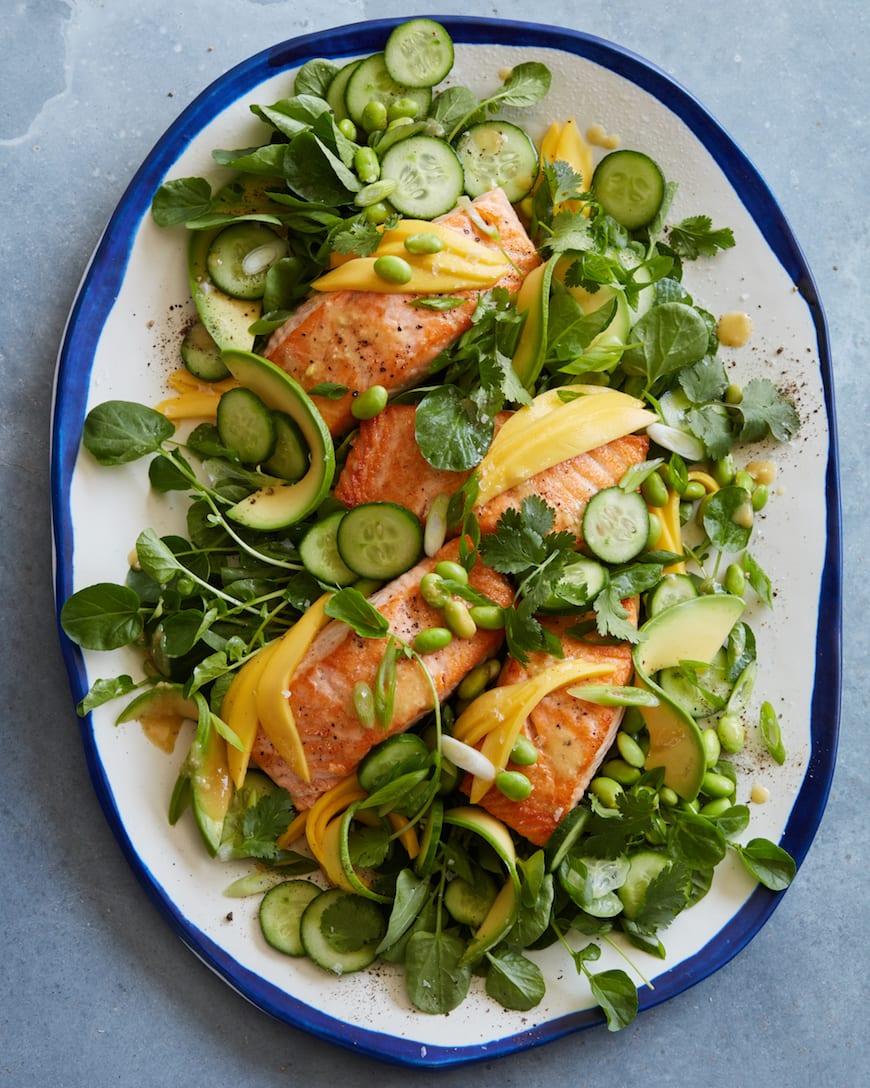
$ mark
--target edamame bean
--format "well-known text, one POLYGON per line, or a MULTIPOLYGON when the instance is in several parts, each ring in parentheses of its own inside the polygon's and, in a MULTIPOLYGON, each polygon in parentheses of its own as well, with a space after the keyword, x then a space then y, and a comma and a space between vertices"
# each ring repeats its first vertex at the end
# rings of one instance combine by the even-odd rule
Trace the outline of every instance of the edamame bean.
POLYGON ((496 776, 494 784, 499 791, 509 800, 519 802, 525 800, 530 794, 533 786, 527 776, 517 771, 501 771, 496 776))
MULTIPOLYGON (((395 190, 397 183, 395 179, 381 179, 364 186, 354 197, 354 202, 357 207, 365 208, 383 202, 395 190)), ((399 261, 403 258, 385 256, 380 260, 388 260, 399 261)), ((410 265, 407 269, 410 273, 410 265)))
POLYGON ((375 720, 374 698, 371 686, 364 681, 359 681, 354 685, 352 698, 355 712, 361 725, 366 729, 373 728, 375 720))
POLYGON ((601 771, 604 776, 612 779, 623 786, 633 785, 641 776, 641 772, 638 768, 627 763, 624 759, 614 758, 606 761, 601 767, 601 771))
POLYGON ((362 126, 365 131, 369 133, 381 130, 386 128, 388 117, 386 104, 376 99, 368 101, 362 111, 361 120, 362 126))
POLYGON ((407 117, 398 117, 388 121, 387 128, 388 132, 398 128, 407 126, 413 123, 411 118, 407 117))
POLYGON ((411 119, 417 116, 419 109, 419 104, 415 99, 408 97, 402 97, 392 102, 388 109, 388 115, 390 119, 403 118, 407 118, 411 119))
POLYGON ((595 776, 589 786, 589 791, 608 808, 616 808, 618 803, 618 797, 624 792, 622 786, 613 779, 605 776, 595 776))
POLYGON ((654 512, 649 512, 649 527, 646 545, 648 550, 654 549, 658 543, 661 537, 663 529, 661 520, 654 512))
POLYGON ((707 490, 702 482, 695 480, 690 480, 686 485, 683 496, 686 501, 697 501, 704 498, 707 493, 707 490))
POLYGON ((375 274, 386 282, 399 285, 408 283, 412 279, 413 273, 410 265, 402 258, 392 255, 385 255, 376 259, 373 267, 375 274))
POLYGON ((700 809, 700 814, 709 818, 714 818, 720 816, 733 806, 733 799, 729 796, 717 798, 704 804, 700 809))
POLYGON ((522 766, 530 766, 536 764, 538 759, 538 750, 530 739, 521 733, 517 738, 511 751, 510 758, 513 763, 522 766))
POLYGON ((386 407, 388 400, 388 392, 384 386, 378 385, 373 385, 361 393, 352 401, 351 410, 353 417, 359 420, 368 420, 379 414, 386 407))
POLYGON ((410 235, 404 242, 404 247, 409 253, 417 255, 422 254, 432 254, 440 252, 444 247, 443 242, 437 234, 426 232, 421 232, 410 235))
POLYGON ((723 582, 724 587, 728 593, 737 596, 742 596, 745 589, 745 574, 739 563, 730 563, 726 570, 723 582))
POLYGON ((639 744, 628 733, 620 731, 617 735, 616 742, 618 751, 623 760, 629 765, 636 768, 643 768, 645 761, 645 755, 639 744))
POLYGON ((476 634, 477 628, 465 603, 454 598, 448 600, 444 607, 444 615, 447 626, 457 637, 465 639, 471 638, 476 634))
POLYGON ((500 630, 504 628, 505 624, 504 610, 500 606, 494 605, 474 605, 469 610, 471 617, 479 628, 486 630, 500 630))
POLYGON ((354 154, 354 169, 360 180, 365 184, 374 183, 380 177, 380 165, 378 157, 372 148, 366 146, 358 148, 354 154))
POLYGON ((709 797, 714 798, 730 797, 735 793, 735 784, 730 778, 725 775, 708 770, 705 773, 702 780, 700 792, 709 797))
POLYGON ((674 790, 666 786, 662 786, 659 792, 659 798, 660 804, 669 807, 674 807, 679 804, 680 798, 674 790))
POLYGON ((733 405, 737 405, 741 403, 743 398, 743 391, 741 386, 737 383, 730 383, 726 389, 723 399, 726 404, 733 405))
POLYGON ((732 454, 728 454, 724 457, 716 461, 713 467, 713 475, 719 485, 723 487, 729 485, 733 482, 736 470, 734 460, 732 454))
POLYGON ((701 737, 704 749, 706 766, 711 769, 718 762, 721 752, 721 745, 716 730, 712 728, 707 728, 701 731, 701 737))
POLYGON ((444 648, 452 641, 453 635, 451 631, 444 627, 431 627, 421 630, 415 637, 412 643, 414 650, 423 655, 435 652, 444 648))
POLYGON ((388 206, 385 202, 381 201, 365 208, 363 213, 366 221, 373 224, 378 225, 385 223, 390 214, 390 210, 388 206))
POLYGON ((487 661, 475 667, 462 681, 457 690, 458 697, 466 702, 470 702, 482 693, 498 673, 500 667, 498 661, 487 661))
POLYGON ((751 494, 755 486, 755 482, 750 474, 745 470, 740 470, 735 474, 734 481, 734 485, 742 488, 746 490, 751 494))
POLYGON ((757 484, 752 494, 751 502, 754 511, 759 511, 766 506, 769 496, 769 487, 765 484, 757 484))
POLYGON ((443 608, 446 604, 449 598, 440 576, 433 572, 429 572, 421 577, 420 588, 421 595, 425 601, 433 607, 438 608, 443 608))
POLYGON ((350 118, 343 118, 338 122, 337 126, 342 135, 347 139, 351 141, 356 141, 358 133, 357 127, 350 118))
POLYGON ((741 720, 734 714, 722 714, 716 727, 722 749, 729 754, 735 754, 743 749, 745 738, 745 729, 741 720))
POLYGON ((465 568, 460 563, 448 560, 442 560, 435 564, 434 573, 441 578, 457 582, 463 585, 468 585, 468 574, 465 568))
POLYGON ((669 496, 668 489, 662 477, 659 473, 654 471, 646 478, 641 486, 641 492, 648 505, 655 507, 662 507, 667 504, 669 496))

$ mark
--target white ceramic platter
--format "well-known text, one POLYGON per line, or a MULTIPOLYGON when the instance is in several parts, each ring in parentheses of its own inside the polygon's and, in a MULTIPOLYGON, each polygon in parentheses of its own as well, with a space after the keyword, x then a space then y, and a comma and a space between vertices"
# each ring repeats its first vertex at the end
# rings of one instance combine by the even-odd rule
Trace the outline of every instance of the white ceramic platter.
MULTIPOLYGON (((734 309, 749 312, 755 328, 749 346, 722 350, 738 381, 766 375, 792 395, 803 423, 798 438, 786 447, 754 451, 779 465, 775 492, 755 531, 753 550, 772 579, 777 596, 774 612, 753 611, 762 672, 759 698, 770 699, 781 715, 788 755, 784 768, 774 765, 754 740, 738 758, 741 802, 756 782, 769 788, 770 801, 753 807, 750 833, 779 841, 800 863, 818 826, 830 783, 836 747, 840 678, 840 529, 832 386, 824 319, 808 269, 785 220, 756 170, 704 109, 664 74, 614 45, 563 29, 476 19, 445 18, 457 46, 454 79, 481 93, 498 85, 500 71, 528 59, 542 60, 553 70, 553 89, 543 104, 520 118, 538 137, 551 120, 575 116, 581 129, 600 123, 625 145, 647 151, 680 186, 670 220, 701 213, 734 230, 737 248, 687 268, 686 279, 693 296, 716 315, 734 309)), ((151 195, 167 178, 197 175, 223 181, 211 149, 256 145, 262 130, 248 108, 251 102, 268 104, 291 93, 294 71, 318 55, 341 61, 380 49, 392 22, 356 24, 284 43, 245 61, 204 91, 160 140, 123 196, 88 269, 68 324, 57 373, 52 462, 57 602, 94 581, 124 581, 129 551, 140 530, 178 528, 182 507, 148 492, 144 464, 101 470, 78 447, 86 410, 112 397, 153 404, 167 394, 166 376, 176 365, 179 337, 192 312, 186 283, 184 231, 157 229, 149 214, 151 195)), ((247 866, 225 866, 208 859, 190 819, 168 826, 167 803, 185 745, 169 758, 150 743, 136 726, 114 727, 115 707, 104 707, 82 722, 82 737, 93 781, 109 822, 148 893, 189 947, 247 999, 278 1018, 353 1049, 411 1066, 447 1066, 510 1053, 601 1022, 586 986, 556 948, 538 955, 549 984, 541 1006, 524 1014, 506 1012, 475 988, 462 1010, 446 1018, 426 1016, 408 1005, 400 975, 388 966, 340 979, 271 951, 260 937, 254 900, 227 900, 222 891, 247 866)), ((640 1009, 665 1000, 717 970, 744 946, 771 915, 778 897, 753 885, 737 861, 722 863, 709 896, 663 934, 669 957, 663 962, 632 952, 655 989, 640 988, 640 1009)), ((63 640, 76 702, 97 678, 141 671, 133 652, 83 654, 63 640)), ((623 966, 607 949, 599 966, 623 966)))

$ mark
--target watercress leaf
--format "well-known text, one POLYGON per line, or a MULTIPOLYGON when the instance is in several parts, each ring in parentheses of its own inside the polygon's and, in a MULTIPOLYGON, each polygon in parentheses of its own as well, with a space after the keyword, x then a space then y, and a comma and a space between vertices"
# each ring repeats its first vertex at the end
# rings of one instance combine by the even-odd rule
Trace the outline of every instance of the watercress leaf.
POLYGON ((735 516, 749 501, 749 494, 744 488, 736 486, 725 486, 710 494, 704 506, 703 519, 704 529, 713 545, 723 551, 741 551, 747 547, 752 529, 735 521, 735 516))
POLYGON ((206 657, 194 667, 184 686, 185 695, 190 696, 225 673, 228 667, 227 655, 223 652, 217 652, 206 657))
POLYGON ((632 945, 645 952, 660 959, 665 959, 667 955, 666 949, 660 939, 645 932, 643 928, 627 918, 622 918, 620 928, 632 945))
POLYGON ((167 227, 184 223, 210 212, 212 193, 210 184, 205 179, 197 177, 188 177, 171 180, 161 185, 152 199, 151 210, 154 221, 161 227, 167 227))
POLYGON ((702 359, 707 352, 708 342, 708 328, 702 316, 692 307, 680 302, 667 302, 653 307, 639 319, 632 329, 632 340, 638 342, 639 346, 632 346, 624 353, 623 364, 628 372, 645 377, 648 389, 671 374, 702 359))
POLYGON ((492 96, 491 102, 497 100, 500 106, 527 107, 535 104, 547 95, 551 84, 552 76, 547 66, 539 62, 524 62, 514 67, 505 81, 501 90, 492 96))
POLYGON ((429 882, 417 877, 412 870, 405 868, 397 876, 395 894, 386 932, 378 949, 378 954, 395 944, 411 926, 419 914, 428 897, 429 891, 429 882))
POLYGON ((770 579, 753 556, 747 550, 743 557, 743 564, 747 580, 761 601, 769 608, 773 608, 772 587, 770 579))
POLYGON ((111 400, 97 406, 87 414, 83 429, 83 444, 100 464, 110 466, 132 462, 148 454, 157 452, 163 443, 174 434, 175 425, 159 412, 138 403, 116 400, 111 400))
POLYGON ((413 934, 406 946, 405 959, 405 983, 408 996, 413 1005, 425 1013, 444 1014, 459 1006, 467 995, 471 978, 471 965, 460 963, 465 949, 465 942, 456 934, 443 932, 433 933, 420 931, 413 934))
POLYGON ((788 887, 794 878, 796 871, 795 861, 783 848, 764 838, 754 838, 744 846, 734 843, 729 843, 740 857, 747 870, 764 886, 773 891, 781 891, 788 887))
POLYGON ((60 617, 61 626, 67 636, 78 645, 87 650, 110 650, 134 643, 140 638, 144 627, 144 619, 140 611, 140 599, 132 589, 112 583, 98 583, 72 594, 62 606, 60 617))
POLYGON ((617 302, 613 299, 587 314, 572 295, 566 292, 553 295, 549 308, 547 357, 558 362, 568 361, 582 354, 596 336, 610 324, 616 312, 617 302))
POLYGON ((159 493, 164 493, 175 490, 187 490, 192 486, 189 477, 184 474, 175 459, 181 456, 174 452, 172 457, 160 454, 150 462, 148 470, 149 482, 152 488, 159 493))
POLYGON ((464 471, 477 465, 485 454, 492 440, 494 429, 492 417, 481 412, 476 402, 452 384, 434 388, 424 396, 415 413, 415 437, 422 455, 436 469, 451 471, 464 471))
POLYGON ((739 434, 740 441, 748 443, 762 440, 769 431, 778 441, 789 441, 799 430, 799 418, 793 405, 777 388, 771 380, 764 378, 754 378, 743 387, 743 398, 737 407, 742 419, 742 424, 739 434))
POLYGON ((162 586, 166 586, 179 573, 186 570, 176 557, 171 548, 154 530, 149 528, 140 533, 136 542, 136 554, 140 568, 162 586))
POLYGON ((354 587, 345 587, 332 595, 325 604, 325 614, 346 623, 360 636, 366 638, 384 638, 388 633, 389 627, 386 618, 354 587))
POLYGON ((728 808, 724 813, 712 818, 717 826, 728 839, 740 834, 748 827, 750 820, 750 812, 747 805, 736 804, 728 808))
POLYGON ((692 812, 677 812, 669 834, 669 848, 672 855, 683 862, 690 868, 713 868, 726 854, 726 840, 721 830, 709 820, 692 812))
POLYGON ((350 203, 355 192, 359 190, 361 184, 354 174, 323 143, 312 131, 306 130, 296 135, 286 147, 283 162, 283 173, 288 185, 299 197, 332 205, 342 205, 350 203))
POLYGON ((186 609, 167 616, 162 624, 162 648, 168 657, 180 657, 190 652, 199 639, 203 617, 202 611, 195 609, 186 609))
POLYGON ((294 94, 299 95, 310 95, 324 98, 329 86, 339 69, 338 65, 333 61, 323 58, 313 58, 305 63, 298 72, 294 81, 294 94))
POLYGON ((514 949, 505 949, 488 954, 489 968, 486 979, 486 993, 504 1008, 519 1011, 527 1011, 538 1005, 543 998, 546 988, 542 972, 538 965, 514 949))
POLYGON ((77 704, 76 711, 78 715, 82 717, 92 710, 108 702, 137 688, 138 684, 127 674, 112 678, 96 680, 82 700, 77 704))
POLYGON ((218 164, 243 173, 269 177, 281 175, 284 171, 286 144, 269 144, 261 147, 229 150, 217 149, 212 152, 212 156, 218 164))
POLYGON ((450 87, 434 96, 429 113, 429 119, 441 125, 445 132, 451 132, 456 125, 463 121, 467 122, 473 119, 475 112, 480 108, 480 101, 474 93, 464 86, 450 87))
POLYGON ((592 994, 606 1016, 608 1031, 618 1031, 630 1024, 636 1018, 638 1006, 638 997, 636 988, 626 972, 618 969, 590 974, 589 981, 592 994))

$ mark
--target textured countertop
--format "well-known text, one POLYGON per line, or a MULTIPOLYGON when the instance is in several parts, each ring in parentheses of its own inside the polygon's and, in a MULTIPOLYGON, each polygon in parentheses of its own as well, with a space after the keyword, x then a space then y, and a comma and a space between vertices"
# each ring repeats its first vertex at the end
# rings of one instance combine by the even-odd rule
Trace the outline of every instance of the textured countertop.
MULTIPOLYGON (((140 162, 187 103, 226 69, 270 44, 333 25, 431 10, 425 5, 337 0, 307 7, 280 0, 23 0, 0 5, 0 172, 3 213, 0 249, 3 272, 0 406, 0 580, 5 634, 0 667, 3 744, 0 851, 0 1086, 126 1086, 404 1084, 435 1080, 436 1074, 408 1073, 329 1045, 276 1022, 245 1002, 185 949, 149 900, 124 860, 91 788, 54 628, 47 463, 54 364, 69 307, 104 225, 140 162)), ((438 12, 489 15, 563 25, 615 41, 658 65, 699 98, 752 159, 779 200, 813 270, 829 321, 836 384, 843 491, 845 580, 844 697, 838 766, 822 826, 795 882, 759 936, 713 977, 643 1015, 621 1035, 596 1028, 513 1057, 437 1075, 439 1085, 534 1086, 741 1084, 850 1086, 864 1083, 870 1068, 866 1006, 867 933, 868 653, 866 550, 870 514, 858 450, 867 415, 868 306, 866 289, 870 192, 867 73, 870 68, 870 15, 865 0, 640 4, 616 0, 599 6, 555 0, 545 10, 505 0, 470 10, 466 3, 441 3, 438 12)))

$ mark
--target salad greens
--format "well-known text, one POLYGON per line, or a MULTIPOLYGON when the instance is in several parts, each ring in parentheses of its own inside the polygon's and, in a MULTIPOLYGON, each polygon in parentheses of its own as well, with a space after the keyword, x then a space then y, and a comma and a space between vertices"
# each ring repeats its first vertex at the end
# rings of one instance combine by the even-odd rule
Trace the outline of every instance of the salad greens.
MULTIPOLYGON (((476 622, 504 630, 505 652, 522 665, 534 653, 565 654, 547 615, 568 616, 567 637, 636 644, 643 636, 642 622, 668 594, 752 593, 760 607, 772 607, 772 586, 751 546, 754 516, 768 500, 767 485, 734 465, 734 451, 768 437, 787 442, 799 428, 795 408, 769 380, 756 378, 739 388, 717 354, 716 322, 683 283, 683 266, 735 246, 733 233, 700 213, 669 225, 673 182, 643 228, 629 231, 602 208, 577 163, 542 158, 539 175, 521 207, 548 271, 540 312, 523 309, 503 287, 480 292, 471 325, 433 363, 428 384, 401 397, 416 404, 416 442, 431 467, 470 475, 451 501, 442 531, 460 533, 460 563, 442 568, 428 588, 476 622), (526 497, 484 535, 476 519, 477 468, 492 442, 498 416, 553 388, 568 399, 575 383, 620 389, 645 401, 659 416, 649 456, 618 483, 625 492, 642 492, 650 513, 648 543, 627 563, 593 562, 577 582, 578 538, 556 527, 555 512, 541 496, 526 497), (514 599, 503 607, 469 586, 466 573, 477 560, 511 579, 514 599), (540 321, 539 368, 527 384, 513 366, 521 340, 540 321), (641 628, 625 606, 640 601, 641 628)), ((740 620, 714 663, 685 661, 675 670, 685 698, 706 708, 697 717, 707 759, 700 796, 681 800, 659 767, 646 768, 645 690, 619 685, 588 688, 589 700, 623 709, 621 731, 584 797, 542 849, 469 813, 458 767, 444 743, 467 703, 494 683, 498 669, 475 670, 459 691, 413 727, 418 752, 401 758, 393 736, 373 746, 383 766, 358 773, 371 786, 342 807, 334 861, 348 899, 330 904, 317 938, 362 966, 364 951, 402 965, 408 997, 421 1012, 445 1013, 461 1004, 479 974, 490 997, 506 1008, 527 1012, 543 999, 546 983, 533 951, 560 943, 614 1031, 630 1024, 638 1008, 637 985, 625 970, 595 970, 602 943, 665 958, 661 933, 708 892, 716 865, 731 851, 757 881, 775 892, 787 887, 796 867, 784 850, 762 838, 738 841, 749 825, 749 807, 739 802, 733 755, 743 749, 746 714, 758 668, 753 630, 740 620), (420 850, 412 855, 399 841, 413 828, 420 850), (361 899, 370 913, 364 933, 359 928, 361 899)), ((82 443, 99 464, 110 467, 149 457, 148 481, 155 492, 189 495, 185 536, 142 530, 125 584, 101 583, 74 593, 60 613, 64 633, 86 651, 135 646, 143 652, 143 677, 98 678, 77 709, 82 714, 140 688, 208 698, 208 726, 236 751, 246 746, 222 715, 234 680, 259 652, 283 636, 325 591, 325 615, 385 647, 374 684, 357 684, 353 704, 375 738, 389 729, 397 700, 397 662, 413 660, 436 692, 425 654, 392 633, 361 582, 340 588, 314 578, 299 554, 307 530, 340 507, 332 498, 305 520, 267 533, 240 526, 226 512, 250 492, 282 482, 242 460, 210 422, 181 434, 164 414, 142 405, 113 400, 88 412, 82 443)), ((504 107, 529 108, 545 98, 552 75, 540 62, 520 64, 484 99, 462 85, 433 91, 428 111, 384 104, 384 123, 365 131, 332 95, 343 69, 320 58, 301 68, 290 96, 251 110, 271 131, 261 146, 214 152, 215 161, 245 178, 216 190, 203 177, 167 180, 153 197, 154 222, 202 233, 251 219, 278 231, 288 250, 266 273, 262 314, 251 326, 256 346, 293 311, 333 256, 370 256, 398 216, 385 200, 359 200, 371 180, 359 176, 363 148, 381 152, 416 133, 451 142, 504 107), (252 180, 262 184, 262 200, 244 199, 252 180)), ((222 810, 218 859, 253 858, 267 870, 236 882, 230 894, 260 893, 275 881, 316 870, 317 862, 284 840, 296 814, 291 796, 253 769, 222 810)), ((787 759, 778 719, 770 702, 762 703, 759 734, 776 763, 787 759)), ((173 822, 197 798, 184 769, 171 808, 173 822)), ((446 311, 465 301, 450 294, 415 297, 413 306, 446 311)), ((513 790, 538 755, 514 748, 513 790)), ((327 382, 308 392, 340 398, 347 387, 327 382)))

